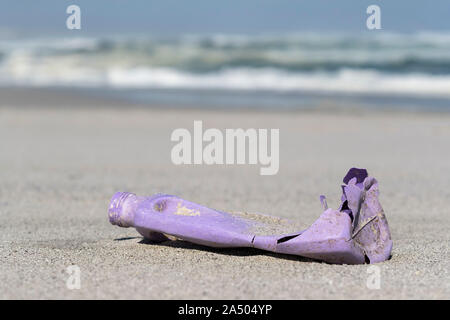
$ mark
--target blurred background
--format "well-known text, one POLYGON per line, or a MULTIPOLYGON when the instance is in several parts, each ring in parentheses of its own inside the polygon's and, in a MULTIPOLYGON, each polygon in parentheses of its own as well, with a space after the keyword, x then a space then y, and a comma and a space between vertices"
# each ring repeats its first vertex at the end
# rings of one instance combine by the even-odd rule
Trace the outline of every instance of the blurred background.
POLYGON ((449 108, 450 90, 450 8, 448 1, 368 1, 346 0, 337 2, 321 1, 276 1, 258 0, 217 2, 204 0, 182 1, 47 1, 31 2, 2 0, 0 14, 0 85, 4 87, 77 88, 77 95, 92 94, 139 103, 169 106, 272 108, 295 108, 333 106, 442 109, 449 108), (81 9, 81 30, 67 30, 66 25, 66 7, 76 3, 81 9), (374 3, 381 7, 381 30, 367 30, 367 7, 374 3))

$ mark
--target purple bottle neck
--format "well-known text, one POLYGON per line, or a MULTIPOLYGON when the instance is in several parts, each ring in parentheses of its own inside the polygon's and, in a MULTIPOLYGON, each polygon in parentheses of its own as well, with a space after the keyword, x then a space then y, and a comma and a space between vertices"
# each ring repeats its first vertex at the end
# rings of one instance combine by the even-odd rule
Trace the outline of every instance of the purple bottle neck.
POLYGON ((109 208, 108 212, 110 224, 117 225, 123 227, 128 227, 133 226, 134 222, 134 218, 135 210, 137 206, 139 199, 135 194, 127 192, 116 192, 111 199, 109 208))

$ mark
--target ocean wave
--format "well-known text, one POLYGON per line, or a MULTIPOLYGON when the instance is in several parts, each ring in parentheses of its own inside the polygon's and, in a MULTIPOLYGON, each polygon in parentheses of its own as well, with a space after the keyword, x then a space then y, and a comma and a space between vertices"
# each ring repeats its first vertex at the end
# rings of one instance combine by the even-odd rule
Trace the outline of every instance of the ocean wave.
POLYGON ((103 73, 99 73, 87 68, 80 68, 76 70, 67 70, 67 63, 59 66, 54 66, 51 73, 48 68, 41 66, 17 71, 14 76, 6 79, 0 75, 0 84, 8 84, 34 86, 63 86, 155 89, 182 89, 229 90, 289 92, 308 92, 331 93, 384 95, 396 95, 450 98, 450 75, 404 74, 389 74, 371 70, 342 69, 336 72, 320 72, 292 73, 274 69, 255 69, 245 68, 224 70, 217 72, 202 74, 189 73, 169 68, 112 68, 103 73), (70 71, 70 78, 65 74, 70 71))
POLYGON ((4 85, 68 86, 130 88, 163 88, 292 91, 416 95, 450 97, 450 34, 442 33, 394 34, 385 33, 373 35, 363 34, 356 35, 306 33, 285 35, 212 35, 206 36, 190 35, 179 37, 122 36, 111 38, 106 37, 27 39, 16 39, 0 40, 0 83, 4 85))
POLYGON ((236 69, 201 75, 184 73, 169 69, 142 69, 128 70, 114 69, 108 75, 108 84, 117 87, 148 88, 215 89, 244 90, 285 91, 301 91, 369 94, 388 94, 450 97, 450 76, 435 76, 420 74, 399 75, 395 74, 387 74, 369 70, 355 70, 347 69, 332 73, 326 72, 304 73, 289 73, 273 69, 256 70, 252 69, 236 69))
POLYGON ((80 60, 82 64, 97 65, 100 69, 106 62, 110 65, 172 68, 192 72, 211 72, 229 68, 274 68, 290 71, 334 71, 342 68, 363 69, 373 69, 381 71, 402 72, 418 72, 438 74, 450 74, 450 34, 421 33, 410 35, 387 34, 373 36, 363 35, 304 34, 276 36, 243 36, 233 35, 187 36, 169 38, 141 37, 88 38, 38 39, 23 39, 0 41, 0 52, 3 61, 14 59, 16 55, 27 55, 38 63, 41 59, 50 58, 56 60, 69 57, 80 60))

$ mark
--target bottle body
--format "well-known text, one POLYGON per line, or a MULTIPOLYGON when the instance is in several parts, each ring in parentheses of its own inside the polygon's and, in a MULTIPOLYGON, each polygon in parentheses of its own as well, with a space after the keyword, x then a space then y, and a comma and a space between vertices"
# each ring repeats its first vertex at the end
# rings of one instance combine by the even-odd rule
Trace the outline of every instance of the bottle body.
POLYGON ((123 227, 134 227, 145 237, 151 240, 168 238, 163 235, 166 234, 198 244, 216 247, 245 247, 251 245, 252 235, 246 232, 248 225, 244 220, 234 219, 231 214, 215 210, 171 195, 159 194, 148 197, 139 197, 131 193, 117 193, 112 197, 109 213, 110 223, 123 227))

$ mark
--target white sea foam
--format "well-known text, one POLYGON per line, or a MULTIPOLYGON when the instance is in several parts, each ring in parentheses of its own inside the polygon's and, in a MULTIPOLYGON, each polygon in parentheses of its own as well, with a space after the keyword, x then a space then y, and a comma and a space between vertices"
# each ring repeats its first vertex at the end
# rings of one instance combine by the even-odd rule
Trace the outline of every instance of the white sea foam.
POLYGON ((371 37, 343 35, 298 34, 283 36, 236 36, 226 35, 204 36, 188 36, 172 39, 160 39, 148 37, 123 37, 111 39, 82 38, 64 39, 25 39, 0 41, 0 85, 60 86, 135 88, 220 89, 227 90, 259 90, 280 92, 291 91, 307 91, 327 93, 366 94, 381 94, 434 97, 450 97, 450 34, 421 33, 410 35, 387 34, 371 37))
POLYGON ((222 89, 243 90, 292 91, 312 91, 317 92, 391 94, 450 97, 450 75, 441 76, 418 74, 410 74, 404 75, 382 73, 368 70, 342 70, 334 72, 291 73, 270 69, 236 69, 201 75, 184 73, 169 69, 146 69, 124 70, 116 69, 109 72, 106 80, 109 85, 119 87, 146 88, 222 89))
MULTIPOLYGON (((329 93, 386 94, 392 94, 414 96, 450 97, 450 75, 404 74, 388 74, 370 70, 356 70, 346 69, 334 72, 291 73, 273 69, 235 69, 203 74, 196 74, 184 72, 168 68, 110 68, 103 73, 87 68, 70 68, 71 61, 61 61, 57 64, 31 66, 21 62, 20 67, 10 69, 8 80, 0 76, 0 81, 7 84, 39 86, 68 86, 91 87, 142 88, 199 89, 250 90, 276 91, 280 92, 291 91, 305 91, 329 93)), ((22 62, 27 61, 24 56, 22 62)))

